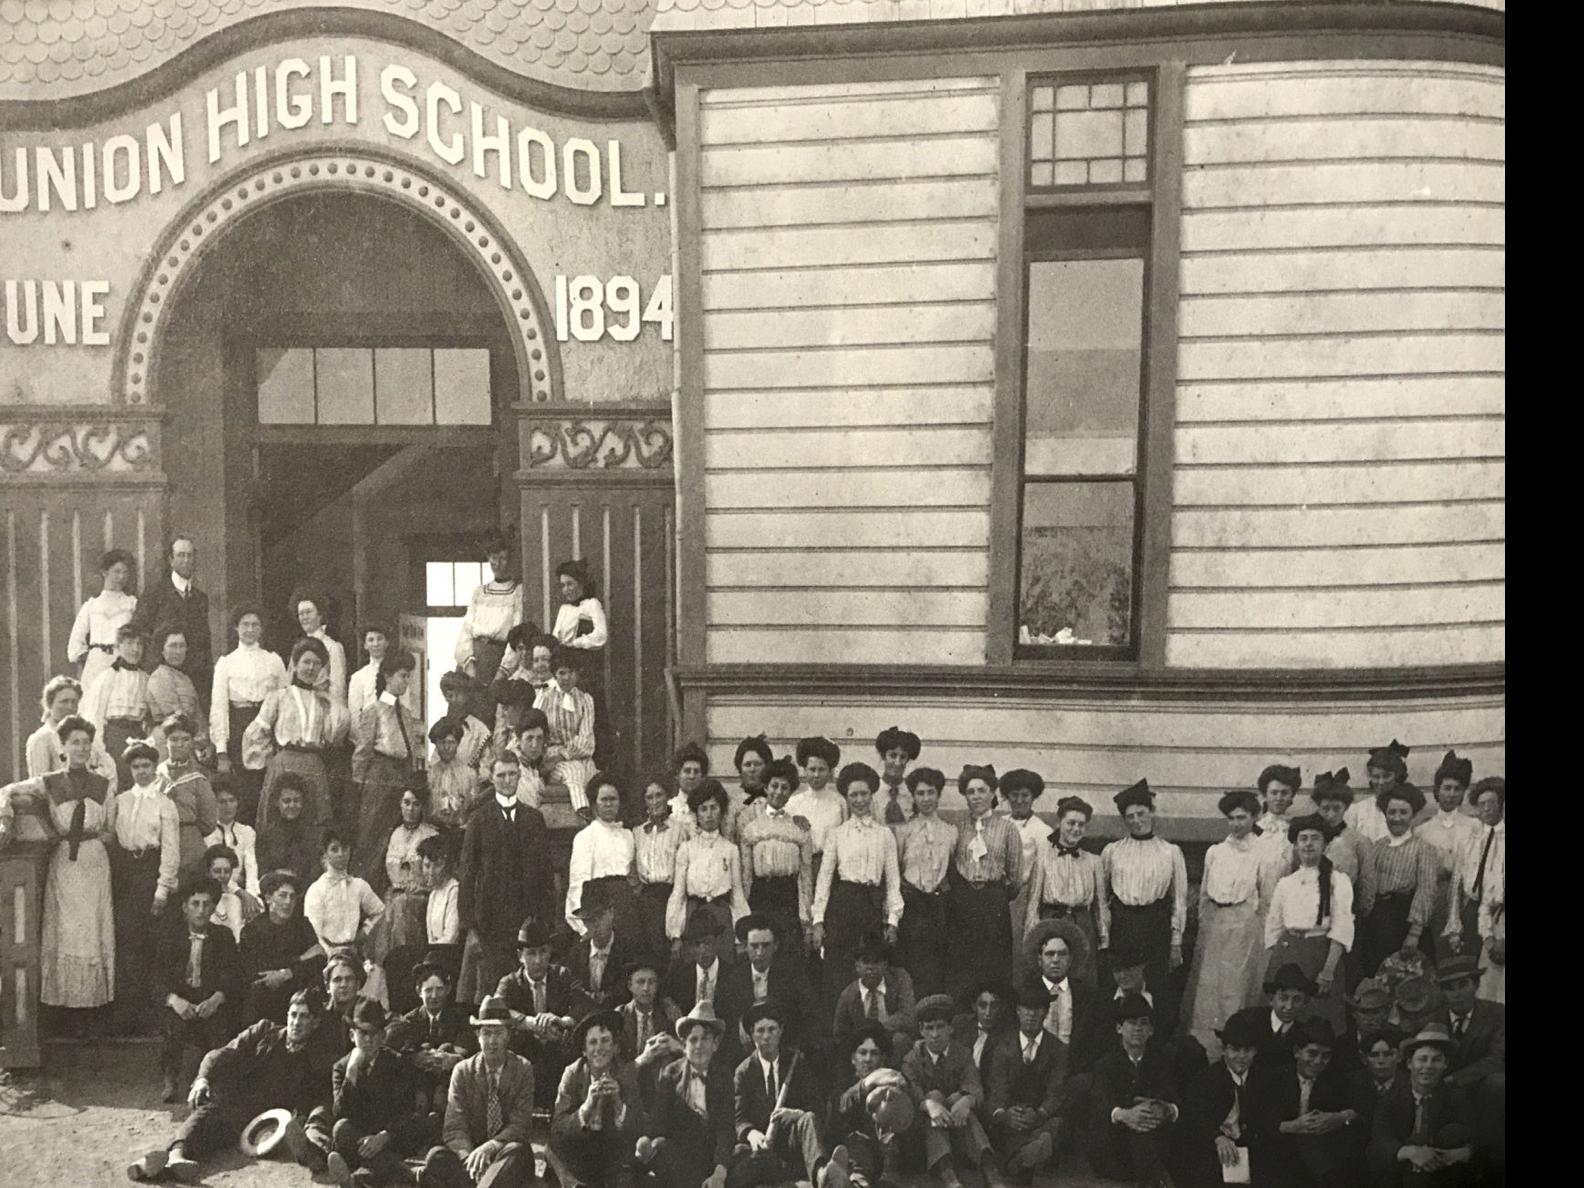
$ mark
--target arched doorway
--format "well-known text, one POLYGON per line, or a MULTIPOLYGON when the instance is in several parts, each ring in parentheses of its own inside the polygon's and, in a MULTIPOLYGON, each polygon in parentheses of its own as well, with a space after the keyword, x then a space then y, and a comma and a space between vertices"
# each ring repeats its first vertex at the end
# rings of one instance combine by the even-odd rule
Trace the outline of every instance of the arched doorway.
POLYGON ((511 410, 518 396, 511 327, 476 262, 427 214, 374 193, 322 187, 281 197, 241 218, 207 249, 169 301, 150 396, 168 411, 163 437, 169 523, 195 535, 219 606, 259 602, 275 647, 298 634, 287 610, 288 595, 299 584, 320 590, 331 605, 332 627, 355 666, 362 623, 389 623, 432 604, 424 582, 429 565, 476 560, 477 538, 512 517, 517 449, 511 410))

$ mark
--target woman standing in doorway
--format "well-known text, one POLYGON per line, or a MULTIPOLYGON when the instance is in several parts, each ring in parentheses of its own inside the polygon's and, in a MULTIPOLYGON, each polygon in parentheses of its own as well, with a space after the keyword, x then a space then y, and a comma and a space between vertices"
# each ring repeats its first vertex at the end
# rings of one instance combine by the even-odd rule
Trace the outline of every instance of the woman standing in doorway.
POLYGON ((233 624, 237 642, 235 648, 216 662, 212 684, 209 724, 209 736, 217 754, 218 773, 227 778, 238 800, 238 819, 249 825, 257 823, 263 772, 251 770, 242 762, 242 740, 268 695, 288 685, 287 669, 278 654, 262 648, 263 614, 256 606, 243 606, 234 613, 233 624))
POLYGON ((131 621, 138 601, 133 591, 136 561, 126 550, 112 549, 102 555, 99 564, 102 586, 101 592, 82 603, 73 625, 67 644, 67 660, 74 664, 81 663, 80 681, 85 690, 99 674, 111 666, 115 658, 117 629, 131 621))
POLYGON ((401 804, 404 791, 418 789, 423 755, 421 724, 409 717, 402 703, 416 667, 416 659, 409 651, 388 652, 380 663, 375 685, 375 699, 364 708, 352 765, 352 779, 361 786, 353 873, 370 880, 383 858, 385 842, 402 819, 401 804))
POLYGON ((317 640, 326 651, 326 660, 317 680, 316 688, 325 693, 344 710, 347 703, 348 673, 344 646, 327 633, 328 604, 322 595, 311 589, 301 588, 292 592, 288 608, 306 638, 317 640))
POLYGON ((583 689, 593 698, 596 725, 595 744, 597 757, 608 755, 613 723, 609 721, 605 696, 604 665, 608 633, 606 613, 597 595, 597 589, 583 560, 571 560, 558 565, 557 574, 562 599, 551 632, 561 646, 578 649, 586 655, 580 667, 583 689))
POLYGON ((30 796, 41 803, 58 841, 50 858, 43 894, 39 999, 46 1006, 78 1010, 104 1008, 115 996, 115 938, 108 842, 115 837, 116 800, 109 781, 89 768, 96 733, 92 724, 77 715, 62 720, 57 731, 67 759, 63 769, 0 790, 0 847, 9 839, 17 796, 30 796))
POLYGON ((525 621, 525 597, 521 582, 512 574, 510 541, 502 534, 487 539, 483 546, 492 578, 473 590, 463 619, 454 654, 457 669, 487 686, 495 680, 502 665, 510 632, 525 621))
POLYGON ((344 709, 319 688, 319 677, 330 657, 322 642, 314 637, 299 638, 292 651, 292 683, 268 694, 243 739, 243 761, 248 770, 264 770, 258 821, 261 832, 269 823, 272 786, 287 771, 301 776, 307 791, 304 815, 311 823, 322 826, 330 822, 332 809, 325 753, 345 740, 349 729, 344 709))

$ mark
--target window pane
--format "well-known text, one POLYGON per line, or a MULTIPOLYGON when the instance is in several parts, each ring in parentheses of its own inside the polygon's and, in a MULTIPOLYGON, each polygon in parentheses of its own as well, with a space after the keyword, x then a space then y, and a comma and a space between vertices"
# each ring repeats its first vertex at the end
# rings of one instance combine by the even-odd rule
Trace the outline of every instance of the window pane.
POLYGON ((263 424, 312 424, 314 420, 313 367, 313 352, 306 349, 265 349, 257 351, 258 399, 258 423, 263 424))
POLYGON ((426 604, 435 607, 447 607, 455 605, 453 586, 453 568, 450 562, 428 561, 425 565, 426 589, 426 604))
POLYGON ((471 562, 455 564, 457 597, 456 606, 467 606, 475 589, 485 582, 483 563, 471 562))
POLYGON ((442 349, 434 351, 434 381, 437 423, 456 425, 488 425, 492 423, 491 410, 489 352, 484 349, 442 349))
POLYGON ((318 424, 372 424, 374 420, 372 351, 364 348, 325 348, 314 351, 318 397, 318 424))
POLYGON ((1136 471, 1142 358, 1143 264, 1142 258, 1034 261, 1029 265, 1025 443, 1025 475, 1130 475, 1136 471))
POLYGON ((375 350, 375 392, 378 422, 383 425, 428 425, 433 423, 431 353, 428 349, 394 348, 375 350))
POLYGON ((1020 604, 1018 642, 1025 645, 1098 646, 1128 646, 1131 641, 1134 534, 1134 485, 1130 481, 1025 483, 1021 532, 1020 604))

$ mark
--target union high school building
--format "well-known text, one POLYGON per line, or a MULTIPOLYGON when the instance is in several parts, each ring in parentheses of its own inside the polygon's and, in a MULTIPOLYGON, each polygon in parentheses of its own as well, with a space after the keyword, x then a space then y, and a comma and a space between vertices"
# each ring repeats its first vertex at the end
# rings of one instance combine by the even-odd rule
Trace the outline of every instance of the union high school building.
POLYGON ((856 758, 893 722, 923 736, 923 761, 952 773, 967 759, 1035 768, 1049 781, 1040 809, 1149 778, 1174 839, 1218 836, 1215 798, 1274 760, 1361 772, 1366 747, 1399 737, 1422 784, 1448 746, 1472 756, 1477 774, 1504 769, 1504 21, 1501 2, 1406 5, 1042 0, 3 0, 0 4, 0 776, 13 775, 44 677, 65 668, 66 635, 107 545, 132 549, 150 580, 173 527, 195 537, 222 647, 221 607, 263 601, 277 645, 289 638, 286 592, 304 580, 330 592, 347 642, 361 621, 397 618, 436 674, 478 566, 476 535, 503 522, 516 527, 532 615, 550 621, 558 561, 588 558, 611 617, 606 679, 624 767, 655 772, 676 739, 705 738, 721 770, 742 734, 830 734, 856 758))

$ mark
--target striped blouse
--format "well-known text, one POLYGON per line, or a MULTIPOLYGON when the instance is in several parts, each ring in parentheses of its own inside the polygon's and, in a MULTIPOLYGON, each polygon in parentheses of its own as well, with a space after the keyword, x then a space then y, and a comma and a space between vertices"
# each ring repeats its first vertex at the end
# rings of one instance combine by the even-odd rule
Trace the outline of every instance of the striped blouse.
POLYGON ((1039 919, 1039 910, 1044 905, 1063 905, 1073 908, 1089 908, 1094 914, 1097 932, 1104 936, 1109 934, 1109 906, 1103 893, 1102 865, 1100 856, 1085 850, 1065 851, 1054 841, 1037 848, 1030 884, 1025 924, 1031 928, 1039 919))
POLYGON ((545 713, 550 725, 547 754, 550 759, 587 760, 594 755, 594 708, 592 697, 581 689, 565 691, 552 681, 536 698, 535 707, 545 713))
POLYGON ((635 846, 635 868, 642 884, 669 884, 673 879, 678 848, 687 835, 683 824, 669 817, 665 822, 658 826, 647 820, 633 831, 635 846))
MULTIPOLYGON (((1187 906, 1187 876, 1184 855, 1179 847, 1158 837, 1143 840, 1129 836, 1109 843, 1102 852, 1103 893, 1108 893, 1123 905, 1137 907, 1149 905, 1171 895, 1172 899, 1171 944, 1180 946, 1186 922, 1187 906)), ((1102 946, 1109 942, 1109 930, 1101 934, 1102 946)))
POLYGON ((900 920, 903 909, 896 837, 892 830, 882 825, 872 816, 852 817, 831 832, 827 839, 826 859, 821 863, 812 913, 815 924, 823 923, 832 887, 837 878, 873 887, 884 887, 886 924, 894 927, 900 920))
POLYGON ((999 881, 1014 889, 1021 884, 1022 839, 1013 822, 1007 816, 991 813, 977 820, 964 819, 959 825, 954 861, 958 873, 966 880, 977 883, 999 881))
POLYGON ((754 878, 796 877, 798 882, 799 915, 804 922, 809 921, 812 899, 812 839, 810 831, 796 823, 786 809, 774 810, 765 801, 756 801, 740 822, 739 844, 744 895, 751 895, 754 878))
POLYGON ((255 770, 264 768, 277 747, 295 746, 322 751, 343 741, 347 737, 348 721, 345 710, 322 691, 304 689, 294 685, 269 693, 257 716, 247 729, 243 741, 244 767, 255 770))
POLYGON ((1435 900, 1437 872, 1441 863, 1437 851, 1410 832, 1401 840, 1389 837, 1376 841, 1373 846, 1373 861, 1365 864, 1361 874, 1357 911, 1361 916, 1370 914, 1381 896, 1412 892, 1409 920, 1410 925, 1422 929, 1428 924, 1435 900))
POLYGON ((904 883, 930 895, 940 889, 946 878, 958 839, 957 827, 934 815, 928 817, 917 814, 912 819, 896 829, 901 877, 904 883))

